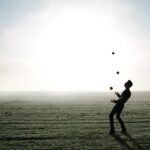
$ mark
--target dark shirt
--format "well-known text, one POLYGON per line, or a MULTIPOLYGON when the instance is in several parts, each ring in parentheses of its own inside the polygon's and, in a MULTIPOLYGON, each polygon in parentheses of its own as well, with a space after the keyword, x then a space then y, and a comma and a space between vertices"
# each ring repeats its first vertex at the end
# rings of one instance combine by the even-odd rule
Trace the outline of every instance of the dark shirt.
POLYGON ((129 89, 127 89, 123 91, 118 101, 117 102, 118 105, 124 105, 130 97, 131 95, 131 93, 129 89))

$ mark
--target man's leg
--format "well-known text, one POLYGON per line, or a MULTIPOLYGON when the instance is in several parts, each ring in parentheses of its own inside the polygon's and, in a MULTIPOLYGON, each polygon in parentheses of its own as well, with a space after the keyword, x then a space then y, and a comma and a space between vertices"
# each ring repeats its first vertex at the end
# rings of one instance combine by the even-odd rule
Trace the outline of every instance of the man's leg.
POLYGON ((110 132, 111 134, 115 133, 114 122, 114 121, 113 117, 116 112, 116 107, 114 107, 109 115, 110 125, 110 132))
POLYGON ((116 117, 119 122, 121 126, 123 134, 125 131, 126 133, 126 128, 123 121, 120 117, 121 113, 123 109, 124 108, 120 108, 117 113, 116 116, 116 117))

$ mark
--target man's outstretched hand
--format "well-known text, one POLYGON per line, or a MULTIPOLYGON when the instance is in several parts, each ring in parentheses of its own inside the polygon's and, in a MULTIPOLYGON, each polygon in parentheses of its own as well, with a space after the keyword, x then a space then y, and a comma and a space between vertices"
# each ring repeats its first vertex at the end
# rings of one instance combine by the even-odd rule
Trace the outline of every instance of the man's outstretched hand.
POLYGON ((120 98, 122 96, 117 92, 114 93, 120 98))
POLYGON ((110 102, 117 103, 117 100, 113 99, 114 100, 110 100, 112 101, 110 102))

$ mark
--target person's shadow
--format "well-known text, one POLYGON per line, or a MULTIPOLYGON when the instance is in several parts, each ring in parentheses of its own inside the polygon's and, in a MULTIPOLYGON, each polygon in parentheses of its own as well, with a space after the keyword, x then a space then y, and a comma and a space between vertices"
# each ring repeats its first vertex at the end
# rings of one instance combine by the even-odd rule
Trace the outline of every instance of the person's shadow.
POLYGON ((116 140, 122 145, 125 150, 143 150, 143 147, 142 149, 141 145, 138 144, 129 134, 130 133, 124 133, 124 134, 129 140, 127 141, 130 141, 132 145, 132 146, 128 144, 125 140, 120 137, 119 135, 115 134, 112 135, 115 139, 116 140))

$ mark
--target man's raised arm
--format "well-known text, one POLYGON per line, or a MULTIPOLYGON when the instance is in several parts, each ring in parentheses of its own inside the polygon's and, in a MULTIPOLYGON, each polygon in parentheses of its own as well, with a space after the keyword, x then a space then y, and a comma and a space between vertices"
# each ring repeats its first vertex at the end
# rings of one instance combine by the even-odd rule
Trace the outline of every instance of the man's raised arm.
POLYGON ((114 93, 116 94, 119 99, 121 96, 121 95, 117 92, 114 93))

